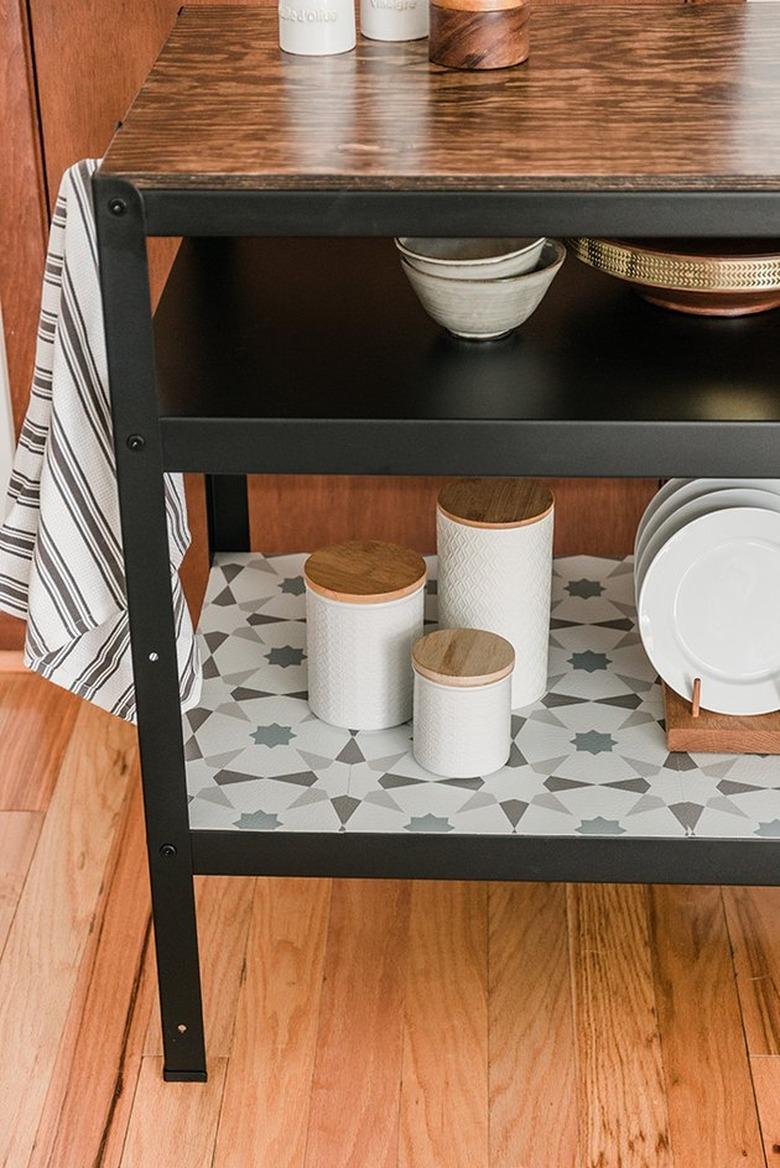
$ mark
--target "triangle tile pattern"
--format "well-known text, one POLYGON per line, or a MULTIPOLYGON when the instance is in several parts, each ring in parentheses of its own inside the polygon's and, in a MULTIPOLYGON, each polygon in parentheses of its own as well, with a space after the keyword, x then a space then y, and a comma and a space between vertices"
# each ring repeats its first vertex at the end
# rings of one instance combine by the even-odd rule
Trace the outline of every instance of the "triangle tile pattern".
MULTIPOLYGON (((371 733, 331 727, 313 717, 306 701, 307 681, 303 555, 275 557, 223 553, 215 559, 199 630, 204 676, 201 704, 184 719, 191 826, 218 830, 566 835, 577 839, 590 836, 747 838, 759 841, 780 838, 780 760, 770 757, 669 754, 665 745, 661 688, 634 629, 632 560, 569 556, 554 563, 548 694, 537 704, 512 714, 512 752, 506 767, 494 774, 453 781, 426 772, 413 759, 411 725, 371 733)), ((425 618, 432 625, 437 618, 436 561, 431 559, 425 618)))

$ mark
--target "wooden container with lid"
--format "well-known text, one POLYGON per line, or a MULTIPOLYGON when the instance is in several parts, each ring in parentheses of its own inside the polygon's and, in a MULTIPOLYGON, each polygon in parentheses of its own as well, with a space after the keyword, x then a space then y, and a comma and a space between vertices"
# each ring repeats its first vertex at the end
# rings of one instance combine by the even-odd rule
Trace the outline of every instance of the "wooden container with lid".
POLYGON ((426 770, 451 778, 461 778, 490 774, 505 765, 511 749, 511 677, 515 661, 513 646, 502 636, 482 630, 461 628, 437 630, 415 642, 412 652, 414 675, 414 756, 426 770))
POLYGON ((535 702, 546 692, 551 585, 554 500, 551 490, 543 483, 528 479, 482 478, 453 480, 445 485, 438 498, 437 525, 439 622, 441 626, 486 629, 504 636, 514 647, 516 659, 512 682, 512 702, 515 709, 535 702))
POLYGON ((336 544, 313 553, 305 563, 309 703, 313 713, 327 723, 355 730, 385 729, 408 720, 412 712, 411 646, 422 633, 426 567, 423 557, 410 549, 377 541, 336 544))
POLYGON ((497 69, 517 65, 525 61, 529 54, 529 26, 530 0, 431 0, 430 9, 429 57, 432 62, 451 68, 471 70, 497 69))

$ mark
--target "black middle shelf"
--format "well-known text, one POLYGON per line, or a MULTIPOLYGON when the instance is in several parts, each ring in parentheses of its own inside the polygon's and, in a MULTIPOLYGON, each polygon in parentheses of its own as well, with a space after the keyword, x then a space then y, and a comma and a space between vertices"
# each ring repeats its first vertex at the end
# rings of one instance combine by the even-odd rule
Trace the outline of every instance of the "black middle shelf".
POLYGON ((780 311, 725 321, 680 315, 644 303, 627 287, 569 258, 536 314, 509 339, 479 345, 453 339, 428 318, 405 280, 391 239, 201 239, 183 243, 156 316, 157 363, 165 465, 168 469, 212 472, 471 473, 618 475, 777 475, 780 434, 780 311))

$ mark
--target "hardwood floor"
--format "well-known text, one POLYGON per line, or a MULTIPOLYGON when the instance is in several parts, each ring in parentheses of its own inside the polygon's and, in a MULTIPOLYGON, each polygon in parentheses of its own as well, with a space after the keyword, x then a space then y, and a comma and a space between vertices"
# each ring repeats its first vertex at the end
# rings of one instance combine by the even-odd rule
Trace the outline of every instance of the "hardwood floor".
POLYGON ((780 1163, 780 891, 745 889, 226 879, 199 878, 198 893, 210 1062, 209 1085, 163 1084, 134 735, 130 728, 27 675, 6 675, 0 686, 0 1168, 482 1168, 759 1168, 780 1163))

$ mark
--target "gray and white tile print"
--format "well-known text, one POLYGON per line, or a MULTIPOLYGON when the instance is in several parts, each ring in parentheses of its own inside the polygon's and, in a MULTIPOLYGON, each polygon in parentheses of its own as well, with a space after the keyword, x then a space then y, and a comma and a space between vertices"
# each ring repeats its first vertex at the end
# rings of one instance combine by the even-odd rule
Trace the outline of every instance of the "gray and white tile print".
MULTIPOLYGON (((410 724, 380 732, 353 732, 328 726, 313 717, 306 701, 304 554, 266 558, 251 554, 220 554, 212 573, 200 628, 205 677, 201 705, 186 716, 185 733, 191 825, 197 829, 378 832, 444 832, 586 836, 780 838, 780 760, 771 757, 668 754, 665 743, 661 689, 634 627, 632 560, 578 556, 554 561, 549 690, 542 701, 513 715, 513 746, 508 765, 493 775, 446 781, 423 770, 412 757, 410 724)), ((431 558, 426 620, 436 620, 436 561, 431 558)))

